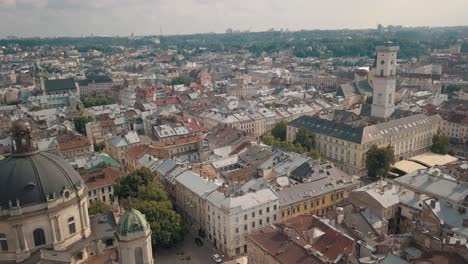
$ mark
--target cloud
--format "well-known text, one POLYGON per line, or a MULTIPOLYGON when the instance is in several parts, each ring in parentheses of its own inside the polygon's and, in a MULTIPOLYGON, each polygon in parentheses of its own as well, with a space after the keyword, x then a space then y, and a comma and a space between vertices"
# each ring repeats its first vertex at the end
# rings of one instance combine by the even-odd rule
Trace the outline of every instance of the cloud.
POLYGON ((165 34, 178 34, 208 32, 224 32, 226 28, 257 31, 272 28, 288 28, 292 30, 306 29, 359 28, 375 27, 378 23, 387 24, 399 24, 413 26, 428 25, 432 26, 459 25, 468 24, 468 17, 463 10, 468 10, 468 0, 450 0, 450 5, 436 0, 394 0, 390 1, 358 0, 349 1, 335 0, 180 0, 0 0, 0 35, 35 36, 54 36, 61 35, 76 36, 94 34, 118 35, 141 34, 159 34, 161 26, 165 34))
POLYGON ((0 10, 4 10, 14 8, 16 7, 16 0, 0 0, 0 10))

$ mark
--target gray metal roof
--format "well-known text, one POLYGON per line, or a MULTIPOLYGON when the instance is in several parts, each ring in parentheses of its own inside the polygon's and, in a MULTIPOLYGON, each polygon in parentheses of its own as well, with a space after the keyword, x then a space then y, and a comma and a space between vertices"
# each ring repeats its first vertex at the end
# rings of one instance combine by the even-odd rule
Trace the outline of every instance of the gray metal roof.
POLYGON ((337 138, 353 142, 360 144, 362 142, 362 138, 364 127, 354 127, 351 125, 328 120, 324 119, 314 116, 308 116, 304 115, 288 123, 288 125, 298 128, 304 128, 308 130, 313 133, 331 136, 337 138))
POLYGON ((288 123, 288 125, 298 128, 305 128, 313 133, 325 135, 359 144, 361 144, 378 140, 407 131, 411 131, 438 123, 440 117, 436 116, 427 116, 423 114, 418 114, 391 120, 368 126, 355 126, 345 123, 322 119, 316 116, 302 116, 288 123))
POLYGON ((45 86, 45 90, 48 92, 53 91, 72 90, 75 91, 76 89, 75 81, 72 79, 59 79, 55 80, 45 80, 44 82, 45 86))
POLYGON ((202 197, 206 194, 215 190, 219 187, 218 186, 212 182, 206 179, 201 178, 200 176, 196 174, 191 171, 186 171, 176 177, 176 182, 178 182, 194 193, 201 197, 202 197))
POLYGON ((38 204, 46 202, 49 195, 55 193, 56 197, 59 197, 65 188, 73 192, 76 190, 78 185, 83 185, 83 181, 80 176, 67 161, 55 155, 44 152, 40 152, 29 155, 12 156, 0 161, 0 206, 8 209, 10 200, 14 207, 17 199, 21 206, 38 204))
POLYGON ((444 175, 439 169, 431 168, 432 169, 416 171, 398 178, 394 180, 396 183, 408 188, 419 190, 420 193, 424 193, 438 197, 447 199, 455 203, 463 203, 468 195, 468 183, 462 181, 458 181, 448 175, 444 175))
POLYGON ((332 192, 339 189, 348 188, 355 185, 357 186, 361 183, 355 180, 350 176, 334 167, 334 172, 330 176, 319 179, 311 182, 294 185, 283 189, 278 192, 280 199, 280 206, 285 206, 299 202, 309 198, 319 196, 326 193, 332 192))

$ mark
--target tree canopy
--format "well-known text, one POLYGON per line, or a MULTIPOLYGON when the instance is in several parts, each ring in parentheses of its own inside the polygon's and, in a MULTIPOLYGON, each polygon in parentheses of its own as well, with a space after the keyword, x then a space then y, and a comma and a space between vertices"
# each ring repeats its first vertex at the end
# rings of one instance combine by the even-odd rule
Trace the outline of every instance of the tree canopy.
POLYGON ((92 117, 86 116, 81 116, 73 119, 73 121, 76 131, 82 134, 85 134, 86 136, 86 123, 90 122, 94 119, 92 117))
POLYGON ((389 146, 380 148, 373 144, 369 149, 366 154, 366 167, 368 176, 372 178, 385 177, 390 169, 390 165, 394 163, 394 151, 393 147, 389 146))
POLYGON ((274 138, 283 141, 287 140, 286 139, 287 124, 283 121, 277 123, 272 130, 271 133, 274 138))
POLYGON ((88 99, 83 99, 82 102, 85 108, 87 108, 97 106, 113 104, 114 102, 112 99, 108 98, 86 98, 88 99))
POLYGON ((442 154, 448 154, 450 150, 449 142, 449 138, 445 135, 439 134, 435 134, 432 140, 433 144, 431 147, 431 151, 435 153, 442 154))
POLYGON ((179 76, 172 79, 171 80, 171 85, 180 85, 182 84, 186 86, 189 86, 192 81, 192 79, 188 76, 179 76))
POLYGON ((89 215, 94 215, 96 214, 108 212, 110 210, 110 206, 103 202, 99 200, 94 202, 90 205, 89 209, 89 215))
POLYGON ((301 145, 303 147, 308 151, 309 151, 313 150, 315 146, 314 144, 314 140, 313 136, 308 130, 304 128, 300 128, 296 134, 296 139, 294 143, 297 144, 301 145))
POLYGON ((175 212, 166 192, 156 183, 154 176, 148 169, 144 168, 135 171, 117 181, 114 186, 114 192, 121 200, 125 208, 131 207, 140 211, 146 218, 152 230, 152 242, 154 247, 171 247, 184 238, 185 228, 181 216, 175 212))

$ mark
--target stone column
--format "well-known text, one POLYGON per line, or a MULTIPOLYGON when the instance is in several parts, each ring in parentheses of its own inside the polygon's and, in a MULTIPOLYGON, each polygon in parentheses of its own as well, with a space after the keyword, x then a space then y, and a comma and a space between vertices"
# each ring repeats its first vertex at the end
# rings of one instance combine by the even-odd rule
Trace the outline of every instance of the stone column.
POLYGON ((84 214, 83 210, 84 205, 80 203, 81 204, 78 204, 79 209, 80 223, 80 229, 83 237, 85 236, 84 233, 84 229, 85 231, 86 227, 84 220, 84 214))
POLYGON ((21 225, 19 227, 21 232, 21 236, 23 243, 24 249, 23 247, 24 251, 28 251, 29 250, 26 237, 24 233, 24 230, 21 225))
POLYGON ((62 241, 63 239, 63 235, 61 223, 60 218, 62 217, 58 216, 56 218, 57 229, 58 235, 58 241, 62 241))
POLYGON ((23 247, 21 236, 20 226, 19 225, 15 225, 14 227, 16 238, 17 252, 19 252, 23 251, 24 245, 23 247))
POLYGON ((84 217, 85 226, 88 227, 89 227, 89 221, 88 210, 86 205, 86 201, 82 206, 83 213, 84 217))
POLYGON ((50 228, 52 232, 51 231, 52 235, 53 243, 54 245, 57 241, 57 238, 55 225, 54 222, 54 218, 50 218, 49 220, 50 228))

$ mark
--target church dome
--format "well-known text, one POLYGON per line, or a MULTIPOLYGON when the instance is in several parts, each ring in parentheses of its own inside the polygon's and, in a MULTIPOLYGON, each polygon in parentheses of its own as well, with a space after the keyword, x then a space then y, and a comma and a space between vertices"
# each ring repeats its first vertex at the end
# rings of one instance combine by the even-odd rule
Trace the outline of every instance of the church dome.
POLYGON ((31 132, 31 126, 28 121, 22 120, 17 120, 13 125, 12 135, 13 141, 13 154, 3 160, 0 161, 0 205, 3 209, 7 208, 20 206, 22 207, 44 203, 50 199, 54 199, 64 195, 67 198, 72 193, 76 192, 84 183, 80 176, 67 161, 55 155, 49 153, 37 151, 32 145, 31 132))
POLYGON ((120 217, 118 227, 118 233, 121 235, 126 235, 139 232, 143 232, 149 229, 149 225, 146 220, 145 216, 140 212, 139 211, 132 208, 128 210, 120 217))

